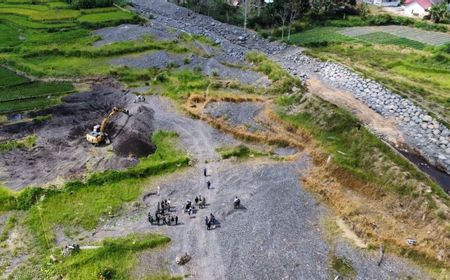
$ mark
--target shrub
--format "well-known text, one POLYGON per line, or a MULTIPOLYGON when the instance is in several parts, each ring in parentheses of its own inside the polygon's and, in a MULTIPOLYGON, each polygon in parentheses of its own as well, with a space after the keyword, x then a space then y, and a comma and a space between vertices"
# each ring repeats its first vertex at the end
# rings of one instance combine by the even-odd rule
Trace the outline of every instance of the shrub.
POLYGON ((39 188, 35 187, 28 187, 26 188, 20 192, 16 199, 16 202, 15 209, 22 210, 26 210, 30 209, 32 205, 33 205, 44 195, 48 195, 56 192, 55 190, 39 188))

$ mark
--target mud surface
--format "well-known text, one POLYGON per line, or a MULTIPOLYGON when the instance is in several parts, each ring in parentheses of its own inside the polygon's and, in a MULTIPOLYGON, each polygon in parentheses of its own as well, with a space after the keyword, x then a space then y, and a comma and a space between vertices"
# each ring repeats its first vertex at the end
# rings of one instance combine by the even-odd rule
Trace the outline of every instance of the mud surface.
POLYGON ((0 138, 12 139, 34 134, 38 137, 36 146, 29 150, 25 149, 16 149, 0 155, 0 180, 8 187, 18 190, 29 185, 42 185, 48 183, 58 183, 58 178, 63 179, 78 178, 87 172, 109 169, 122 169, 136 164, 139 157, 152 153, 155 149, 154 145, 149 141, 153 130, 153 111, 147 103, 134 103, 136 96, 132 94, 127 94, 115 85, 104 83, 94 84, 91 92, 73 94, 64 98, 62 104, 56 107, 37 112, 38 115, 53 115, 51 120, 41 124, 28 123, 14 124, 0 127, 0 138), (130 110, 130 115, 121 113, 113 117, 107 129, 112 145, 96 147, 86 141, 85 136, 95 124, 99 124, 115 105, 130 110))

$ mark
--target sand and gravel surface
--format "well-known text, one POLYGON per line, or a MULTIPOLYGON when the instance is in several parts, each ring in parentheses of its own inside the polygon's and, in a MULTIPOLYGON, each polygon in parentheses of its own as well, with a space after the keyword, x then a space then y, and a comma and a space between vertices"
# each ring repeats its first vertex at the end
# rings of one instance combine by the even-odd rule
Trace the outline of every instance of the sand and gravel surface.
POLYGON ((118 42, 121 42, 135 40, 142 38, 144 36, 151 36, 157 40, 170 40, 176 38, 176 34, 168 31, 165 27, 156 25, 144 25, 125 24, 114 27, 109 27, 97 30, 93 32, 93 34, 100 37, 101 39, 95 42, 93 46, 101 46, 118 42))
MULTIPOLYGON (((191 275, 191 279, 331 279, 338 275, 329 266, 332 251, 322 224, 323 218, 331 214, 299 182, 311 163, 306 153, 300 153, 294 161, 279 161, 266 158, 258 158, 241 161, 235 159, 221 160, 215 149, 220 147, 238 145, 243 143, 220 132, 201 121, 192 119, 179 113, 168 99, 154 96, 147 99, 154 113, 154 129, 175 130, 180 136, 179 143, 197 163, 181 172, 153 180, 140 200, 140 205, 129 205, 117 216, 106 222, 93 231, 81 233, 78 242, 90 244, 108 237, 124 236, 131 233, 160 232, 168 235, 172 240, 167 248, 143 253, 138 258, 138 264, 134 273, 137 279, 149 273, 169 271, 173 275, 191 275), (147 212, 155 213, 157 201, 169 198, 174 207, 172 213, 180 217, 180 226, 162 226, 150 225, 147 221, 147 212), (188 199, 192 200, 198 195, 206 196, 207 208, 190 215, 182 212, 182 206, 188 199), (217 228, 207 231, 204 220, 210 213, 214 214, 220 224, 217 228), (175 258, 186 253, 192 256, 192 260, 185 266, 177 266, 175 258), (242 200, 242 209, 233 209, 234 195, 242 200), (156 186, 160 186, 160 196, 154 194, 156 186), (203 168, 208 169, 208 177, 203 177, 203 168), (208 179, 213 186, 208 190, 206 184, 208 179)), ((417 268, 398 258, 389 256, 381 266, 377 266, 376 252, 372 253, 355 247, 343 239, 339 244, 338 254, 348 259, 358 273, 358 279, 387 279, 410 276, 426 279, 417 268)), ((258 109, 260 104, 244 103, 242 110, 251 112, 258 109)), ((242 123, 254 121, 252 116, 239 119, 242 123)), ((288 149, 283 153, 293 153, 288 149)))
POLYGON ((247 127, 251 131, 261 131, 265 130, 263 126, 256 121, 255 122, 255 118, 262 109, 263 109, 264 105, 263 103, 245 102, 240 103, 230 102, 213 102, 209 103, 205 109, 205 113, 209 114, 212 118, 224 118, 235 126, 243 126, 247 127))

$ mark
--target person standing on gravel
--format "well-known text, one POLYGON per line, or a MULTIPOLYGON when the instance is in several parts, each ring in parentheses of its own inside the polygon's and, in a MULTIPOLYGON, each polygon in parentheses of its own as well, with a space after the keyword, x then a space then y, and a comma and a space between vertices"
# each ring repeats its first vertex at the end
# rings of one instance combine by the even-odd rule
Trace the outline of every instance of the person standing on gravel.
POLYGON ((208 179, 207 184, 207 188, 210 189, 211 183, 208 179))
POLYGON ((204 171, 203 174, 204 172, 204 177, 207 177, 207 170, 205 167, 203 171, 204 171))
POLYGON ((178 225, 178 216, 175 216, 175 225, 178 225))

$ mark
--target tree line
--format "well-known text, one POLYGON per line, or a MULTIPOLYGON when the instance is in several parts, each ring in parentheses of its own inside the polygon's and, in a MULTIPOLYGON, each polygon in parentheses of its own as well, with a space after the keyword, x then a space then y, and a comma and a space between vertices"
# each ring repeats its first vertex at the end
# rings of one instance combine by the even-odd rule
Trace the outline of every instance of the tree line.
POLYGON ((257 0, 172 0, 176 3, 195 11, 212 17, 224 22, 237 25, 242 25, 245 29, 249 27, 258 29, 265 28, 281 27, 283 40, 286 35, 289 40, 294 21, 306 18, 316 20, 324 19, 341 18, 346 15, 354 15, 359 14, 361 9, 355 0, 257 0))

